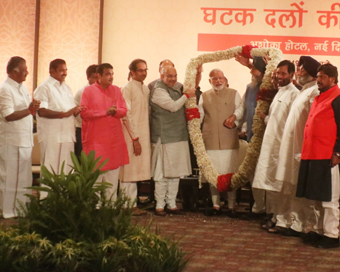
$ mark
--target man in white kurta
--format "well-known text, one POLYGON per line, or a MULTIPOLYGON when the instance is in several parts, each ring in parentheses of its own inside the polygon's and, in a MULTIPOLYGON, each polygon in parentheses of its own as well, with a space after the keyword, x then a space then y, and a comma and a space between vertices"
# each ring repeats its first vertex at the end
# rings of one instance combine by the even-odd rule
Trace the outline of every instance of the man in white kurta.
MULTIPOLYGON (((235 110, 239 105, 241 101, 241 97, 237 91, 228 87, 228 82, 221 70, 217 69, 213 69, 209 75, 209 81, 212 87, 213 88, 203 93, 201 96, 198 107, 200 111, 201 122, 203 123, 202 129, 203 139, 208 155, 217 171, 221 174, 233 173, 237 172, 239 166, 238 161, 239 142, 238 137, 238 131, 237 127, 230 129, 224 126, 225 121, 235 110)), ((216 187, 210 184, 210 189, 213 205, 213 210, 206 215, 221 214, 220 203, 220 193, 216 187)), ((233 217, 237 216, 234 210, 236 199, 236 190, 227 193, 228 205, 228 210, 227 215, 233 217)))
MULTIPOLYGON (((98 77, 96 71, 96 70, 98 66, 94 64, 89 66, 86 70, 86 72, 88 83, 77 91, 74 97, 74 101, 77 106, 81 106, 81 100, 84 89, 89 86, 93 84, 97 81, 98 77)), ((76 133, 75 152, 75 153, 79 159, 81 154, 82 148, 82 141, 81 134, 82 124, 82 120, 80 115, 77 115, 75 118, 76 133)))
POLYGON ((254 176, 253 187, 266 190, 266 212, 275 214, 271 220, 276 224, 277 202, 277 195, 281 190, 282 186, 282 182, 278 182, 275 177, 276 175, 279 152, 282 137, 286 121, 292 104, 299 92, 292 82, 295 70, 294 64, 286 60, 279 63, 277 69, 277 79, 280 87, 270 106, 268 116, 262 113, 262 117, 267 125, 264 135, 260 154, 254 176))
POLYGON ((64 168, 64 172, 67 173, 71 170, 72 163, 70 153, 74 151, 75 133, 75 122, 74 118, 80 113, 81 107, 75 105, 72 92, 69 86, 64 82, 67 75, 66 61, 57 58, 50 63, 50 75, 34 92, 34 98, 42 101, 37 116, 37 127, 38 139, 40 144, 41 154, 41 164, 51 171, 53 169, 56 173, 60 173, 62 163, 65 162, 64 168))
POLYGON ((287 236, 299 236, 302 232, 306 231, 308 218, 313 218, 310 206, 315 206, 318 202, 309 200, 305 198, 299 198, 295 197, 299 168, 300 164, 303 139, 305 126, 311 106, 315 96, 319 94, 318 88, 316 81, 317 69, 321 64, 309 56, 301 56, 298 64, 300 69, 297 80, 299 84, 303 86, 299 94, 293 103, 287 119, 282 138, 280 149, 276 178, 278 182, 283 183, 278 202, 277 226, 285 228, 279 232, 287 236))
MULTIPOLYGON (((125 140, 127 144, 129 156, 129 164, 125 165, 121 168, 121 182, 120 187, 131 200, 131 201, 136 201, 137 197, 137 182, 146 180, 150 180, 151 176, 150 170, 151 156, 149 118, 149 97, 150 91, 147 86, 143 83, 147 75, 147 65, 145 61, 140 59, 137 59, 132 61, 129 66, 131 79, 121 90, 127 106, 127 114, 123 121, 123 129, 125 140)), ((137 203, 135 202, 133 215, 140 215, 146 212, 137 208, 137 203)))
POLYGON ((22 84, 28 74, 26 62, 23 58, 15 56, 10 59, 7 66, 7 78, 0 87, 0 213, 5 218, 17 217, 17 209, 19 202, 24 203, 29 199, 24 195, 32 192, 26 188, 32 185, 32 169, 31 157, 33 142, 33 120, 32 116, 39 107, 40 101, 32 100, 28 90, 22 84))
POLYGON ((170 66, 166 66, 161 71, 161 81, 156 83, 155 89, 150 94, 151 118, 150 124, 151 130, 152 156, 152 169, 151 173, 155 182, 155 188, 156 208, 155 215, 162 216, 166 215, 164 209, 167 204, 167 213, 180 214, 181 212, 176 205, 176 199, 180 177, 191 174, 191 168, 189 148, 188 142, 189 138, 186 122, 184 105, 189 97, 195 97, 195 89, 188 90, 186 94, 182 94, 181 90, 173 89, 177 80, 177 74, 176 69, 170 66))

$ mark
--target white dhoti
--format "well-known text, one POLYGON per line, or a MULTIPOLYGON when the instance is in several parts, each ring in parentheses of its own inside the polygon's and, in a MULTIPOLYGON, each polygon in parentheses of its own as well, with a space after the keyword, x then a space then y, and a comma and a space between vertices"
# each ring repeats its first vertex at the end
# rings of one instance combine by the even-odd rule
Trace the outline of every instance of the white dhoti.
MULTIPOLYGON (((235 173, 238 169, 239 164, 238 161, 239 149, 232 149, 228 150, 207 150, 207 154, 210 158, 213 164, 217 171, 221 174, 235 173)), ((220 206, 220 193, 216 187, 210 184, 210 190, 214 207, 219 208, 220 206)), ((234 209, 235 204, 236 200, 236 190, 224 193, 221 193, 222 196, 225 195, 227 196, 228 204, 228 209, 234 209)))
POLYGON ((338 238, 339 236, 339 195, 339 169, 337 164, 336 166, 331 169, 332 179, 332 194, 331 201, 327 202, 322 202, 324 217, 317 218, 317 224, 319 220, 320 222, 324 223, 323 224, 324 235, 331 238, 338 238))
POLYGON ((108 171, 104 173, 99 176, 96 182, 106 182, 111 184, 113 186, 108 188, 107 187, 105 196, 108 198, 111 198, 114 202, 117 198, 118 180, 118 179, 120 168, 119 168, 112 170, 108 170, 108 171))
POLYGON ((29 200, 24 194, 31 194, 31 190, 26 189, 27 187, 32 186, 32 166, 31 159, 32 147, 21 147, 10 145, 2 145, 0 148, 0 208, 4 218, 17 217, 17 210, 19 202, 25 203, 29 200))
POLYGON ((60 172, 63 162, 65 162, 64 167, 64 173, 67 174, 71 170, 73 165, 70 154, 72 152, 74 152, 74 142, 66 142, 64 143, 40 141, 41 159, 41 165, 43 165, 50 171, 54 170, 56 174, 60 174, 60 172))
POLYGON ((120 182, 120 191, 122 191, 132 202, 134 201, 133 207, 137 207, 137 183, 135 182, 120 182))
MULTIPOLYGON (((60 174, 63 161, 64 163, 63 173, 68 174, 72 169, 72 162, 70 153, 74 151, 74 142, 68 142, 64 143, 40 141, 41 159, 40 157, 41 165, 45 166, 50 172, 54 171, 56 174, 60 174)), ((40 191, 40 198, 46 198, 48 192, 40 191)))

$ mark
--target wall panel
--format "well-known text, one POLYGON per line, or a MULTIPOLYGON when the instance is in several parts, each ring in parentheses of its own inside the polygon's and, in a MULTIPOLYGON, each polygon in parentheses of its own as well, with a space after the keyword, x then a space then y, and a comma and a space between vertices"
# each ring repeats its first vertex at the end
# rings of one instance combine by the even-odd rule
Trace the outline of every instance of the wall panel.
POLYGON ((68 74, 66 81, 74 93, 81 87, 87 83, 86 79, 85 70, 89 65, 97 63, 98 59, 100 0, 41 0, 40 25, 38 76, 38 84, 42 83, 49 74, 49 65, 50 61, 56 58, 62 58, 67 62, 68 70, 68 74))
POLYGON ((0 42, 0 82, 2 83, 5 79, 7 77, 6 70, 7 63, 10 58, 17 55, 26 59, 28 67, 29 74, 26 79, 25 85, 32 94, 33 82, 33 71, 34 49, 35 21, 35 16, 36 0, 0 0, 0 31, 1 35, 0 42))

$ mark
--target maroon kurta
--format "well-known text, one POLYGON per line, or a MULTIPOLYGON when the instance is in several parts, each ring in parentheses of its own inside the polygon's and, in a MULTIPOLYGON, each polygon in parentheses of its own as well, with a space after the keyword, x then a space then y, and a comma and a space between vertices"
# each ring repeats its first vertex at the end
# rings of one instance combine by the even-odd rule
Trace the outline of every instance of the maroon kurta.
POLYGON ((94 150, 96 154, 96 158, 100 156, 102 157, 99 163, 100 163, 106 159, 109 159, 108 163, 101 170, 112 170, 129 163, 127 148, 122 129, 121 117, 126 116, 127 110, 125 101, 118 86, 111 85, 104 91, 96 81, 96 83, 85 88, 82 96, 81 105, 86 108, 81 112, 82 124, 82 137, 83 151, 87 154, 92 150, 94 150), (107 109, 114 105, 117 107, 116 115, 112 116, 107 116, 107 109))

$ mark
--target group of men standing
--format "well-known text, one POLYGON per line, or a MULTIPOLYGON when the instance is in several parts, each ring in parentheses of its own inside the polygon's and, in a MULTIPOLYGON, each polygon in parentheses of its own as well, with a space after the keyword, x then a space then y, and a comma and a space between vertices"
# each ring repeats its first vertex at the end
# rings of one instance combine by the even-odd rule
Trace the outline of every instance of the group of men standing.
MULTIPOLYGON (((147 63, 141 59, 133 60, 129 66, 129 81, 122 89, 112 84, 114 72, 112 65, 105 63, 98 65, 91 65, 87 70, 88 85, 78 91, 74 99, 70 88, 65 82, 67 71, 66 61, 59 59, 51 61, 49 69, 50 76, 34 92, 33 101, 28 91, 22 84, 28 73, 25 59, 19 57, 14 57, 9 60, 7 71, 8 77, 1 87, 1 100, 0 109, 1 115, 0 130, 1 134, 0 199, 1 214, 5 218, 17 217, 18 202, 28 201, 24 194, 31 194, 27 187, 32 183, 31 162, 31 154, 33 143, 33 116, 36 112, 37 122, 37 133, 41 151, 41 164, 59 174, 63 163, 65 174, 70 171, 71 160, 70 153, 75 150, 79 157, 81 149, 87 154, 93 149, 96 153, 96 157, 101 157, 100 162, 109 159, 102 169, 107 171, 99 177, 99 181, 111 182, 112 186, 107 192, 108 197, 116 198, 119 178, 121 182, 120 189, 134 202, 137 198, 137 189, 136 182, 150 179, 153 175, 156 182, 157 215, 164 215, 164 208, 167 204, 167 213, 181 213, 176 206, 179 176, 191 174, 191 168, 184 105, 189 96, 195 96, 195 89, 186 94, 182 93, 181 85, 177 83, 177 73, 171 61, 166 60, 161 63, 161 78, 155 81, 155 85, 150 96, 150 89, 143 84, 147 74, 147 63), (152 126, 150 136, 149 116, 151 108, 152 126), (75 147, 76 135, 81 141, 81 145, 77 142, 75 147), (75 132, 75 118, 77 118, 77 128, 75 132), (151 168, 151 156, 153 164, 151 168)), ((135 202, 134 215, 146 213, 137 208, 135 202)), ((47 197, 42 193, 41 198, 47 197)))
MULTIPOLYGON (((183 86, 177 82, 177 72, 172 62, 166 59, 160 63, 160 78, 150 83, 148 87, 144 84, 147 74, 147 63, 141 59, 134 59, 129 66, 129 82, 121 88, 112 84, 114 73, 112 65, 106 63, 90 66, 86 71, 89 84, 77 92, 75 99, 65 80, 67 73, 66 61, 59 59, 52 60, 49 68, 50 76, 34 92, 33 101, 27 89, 22 84, 28 73, 25 59, 13 56, 8 63, 7 70, 8 77, 2 85, 0 91, 0 206, 3 218, 17 217, 17 201, 26 201, 24 194, 30 192, 25 188, 31 185, 31 152, 33 144, 32 130, 33 122, 32 117, 36 112, 38 138, 41 150, 41 164, 59 173, 63 161, 65 173, 70 170, 70 156, 77 138, 76 152, 79 157, 81 148, 86 154, 93 150, 102 161, 109 159, 102 170, 107 170, 99 179, 113 184, 106 196, 115 199, 120 179, 120 188, 134 202, 137 198, 137 182, 153 178, 155 182, 156 215, 182 214, 175 204, 180 177, 192 174, 184 103, 190 98, 196 96, 194 87, 183 94, 183 86), (77 128, 75 134, 75 118, 77 118, 77 128)), ((293 85, 295 65, 286 60, 280 62, 272 76, 274 88, 279 89, 267 113, 258 112, 266 126, 262 147, 254 177, 251 180, 255 203, 251 215, 256 216, 266 212, 274 215, 262 223, 262 227, 270 232, 290 236, 302 237, 304 241, 317 247, 326 248, 339 246, 338 230, 339 220, 338 202, 339 198, 339 171, 337 166, 340 161, 340 91, 337 85, 337 68, 328 63, 323 65, 307 55, 299 59, 297 78, 301 91, 293 85), (307 234, 308 226, 312 221, 313 227, 307 234)), ((256 99, 266 68, 266 60, 255 56, 252 63, 239 56, 237 60, 250 68, 252 79, 242 99, 236 90, 229 88, 228 81, 221 70, 213 69, 208 76, 212 89, 203 93, 198 102, 202 125, 202 133, 208 156, 221 174, 237 172, 240 162, 238 128, 243 122, 247 122, 246 137, 249 142, 252 136, 252 124, 256 106, 256 99)), ((220 213, 220 195, 216 188, 210 186, 213 204, 211 215, 220 213)), ((229 217, 234 215, 235 195, 235 191, 227 193, 229 217)), ((134 214, 139 215, 145 213, 134 205, 134 214)), ((202 71, 198 69, 197 78, 197 89, 202 71)))
MULTIPOLYGON (((269 109, 269 113, 259 112, 259 116, 266 124, 261 150, 254 177, 251 181, 255 203, 253 210, 247 217, 252 218, 260 217, 266 211, 270 216, 261 223, 261 227, 271 233, 287 236, 301 237, 304 243, 321 248, 328 248, 339 247, 339 174, 338 165, 340 161, 339 144, 340 130, 339 117, 339 102, 338 73, 336 67, 328 63, 322 65, 314 59, 308 56, 301 56, 298 64, 297 81, 298 90, 294 85, 293 80, 295 69, 294 64, 285 60, 280 62, 273 74, 272 82, 278 90, 269 109)), ((247 110, 246 102, 242 102, 241 106, 225 123, 230 127, 235 126, 234 121, 240 118, 242 110, 247 110)), ((243 101, 250 97, 247 91, 243 101)), ((253 68, 258 60, 254 59, 253 68)), ((239 60, 242 64, 246 62, 239 60)))

